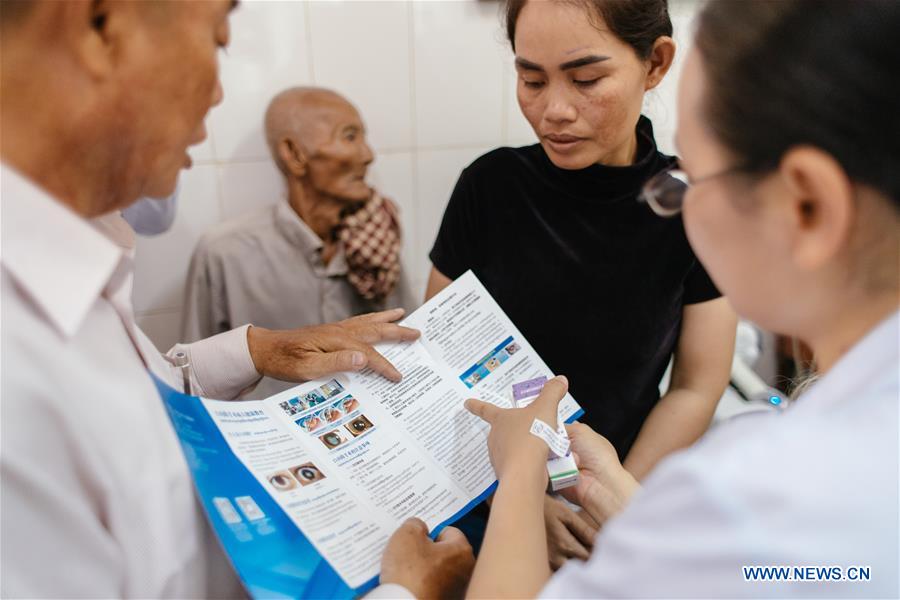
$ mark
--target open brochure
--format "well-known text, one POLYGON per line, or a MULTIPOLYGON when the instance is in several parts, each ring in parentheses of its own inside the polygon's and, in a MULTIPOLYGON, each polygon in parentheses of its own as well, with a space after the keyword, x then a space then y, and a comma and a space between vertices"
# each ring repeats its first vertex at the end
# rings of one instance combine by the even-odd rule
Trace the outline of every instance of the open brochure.
MULTIPOLYGON (((382 553, 391 534, 410 516, 424 520, 433 536, 486 498, 497 484, 487 450, 488 425, 464 410, 464 400, 474 396, 510 408, 512 384, 553 374, 473 274, 468 272, 401 322, 422 332, 419 341, 378 345, 377 349, 404 375, 401 383, 392 383, 370 371, 342 374, 306 383, 261 401, 220 401, 186 396, 157 381, 195 480, 199 497, 224 548, 249 592, 256 597, 355 597, 377 585, 382 553)), ((569 394, 560 402, 560 418, 571 422, 583 412, 569 394)))

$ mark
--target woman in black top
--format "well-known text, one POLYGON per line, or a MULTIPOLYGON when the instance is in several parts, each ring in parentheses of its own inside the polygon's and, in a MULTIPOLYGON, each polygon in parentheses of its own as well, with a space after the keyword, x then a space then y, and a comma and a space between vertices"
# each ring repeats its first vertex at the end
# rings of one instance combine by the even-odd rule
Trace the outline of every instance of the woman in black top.
MULTIPOLYGON (((638 0, 626 3, 601 0, 578 3, 510 1, 506 28, 516 56, 518 101, 541 143, 524 148, 500 148, 482 156, 463 171, 451 197, 430 257, 433 264, 426 297, 431 297, 470 268, 554 371, 568 376, 571 393, 586 411, 581 420, 610 440, 632 474, 641 479, 666 454, 691 444, 705 431, 729 378, 736 318, 691 251, 680 219, 661 219, 636 200, 643 185, 653 175, 673 165, 676 159, 658 152, 650 120, 640 114, 644 93, 658 85, 671 65, 675 48, 665 0, 638 0), (658 385, 674 352, 670 390, 660 399, 658 385)), ((557 566, 568 557, 587 558, 595 528, 593 523, 579 518, 561 503, 548 497, 545 506, 552 563, 557 566)))

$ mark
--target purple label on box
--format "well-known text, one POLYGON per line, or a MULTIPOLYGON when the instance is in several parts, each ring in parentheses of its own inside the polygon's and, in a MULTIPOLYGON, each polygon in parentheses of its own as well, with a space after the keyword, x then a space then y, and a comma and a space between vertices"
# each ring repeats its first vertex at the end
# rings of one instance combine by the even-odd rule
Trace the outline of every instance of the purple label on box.
POLYGON ((547 377, 542 376, 533 379, 514 384, 512 385, 514 399, 516 402, 539 395, 543 387, 547 380, 547 377))

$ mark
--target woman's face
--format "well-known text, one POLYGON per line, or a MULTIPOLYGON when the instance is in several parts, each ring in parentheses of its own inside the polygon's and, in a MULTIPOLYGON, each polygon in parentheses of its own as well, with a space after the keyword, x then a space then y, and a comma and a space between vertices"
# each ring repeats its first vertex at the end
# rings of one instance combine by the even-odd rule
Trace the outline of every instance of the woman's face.
POLYGON ((593 17, 585 7, 570 3, 550 1, 530 1, 521 10, 516 24, 515 41, 518 101, 524 115, 534 130, 547 154, 554 164, 564 169, 581 169, 597 163, 612 165, 627 165, 633 163, 636 146, 635 128, 641 111, 644 92, 659 82, 648 80, 649 64, 639 59, 633 48, 608 31, 598 17, 593 17))
POLYGON ((737 162, 706 127, 703 106, 706 85, 700 54, 694 49, 686 60, 679 87, 677 145, 682 167, 697 184, 690 187, 685 198, 683 214, 685 229, 693 250, 717 286, 740 314, 771 330, 789 332, 801 316, 792 313, 799 307, 791 290, 796 287, 795 276, 790 269, 791 234, 778 208, 783 192, 774 176, 748 181, 738 174, 714 176, 736 166, 737 162))

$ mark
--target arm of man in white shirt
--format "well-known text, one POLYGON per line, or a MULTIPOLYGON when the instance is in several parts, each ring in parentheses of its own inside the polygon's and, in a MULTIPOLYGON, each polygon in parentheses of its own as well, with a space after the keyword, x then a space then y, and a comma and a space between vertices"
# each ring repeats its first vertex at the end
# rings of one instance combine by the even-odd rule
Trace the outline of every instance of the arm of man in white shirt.
MULTIPOLYGON (((360 370, 367 367, 393 381, 399 381, 402 374, 372 347, 379 342, 410 341, 418 338, 419 332, 393 323, 405 313, 400 308, 351 318, 340 322, 289 330, 277 331, 248 325, 190 344, 177 344, 165 354, 168 359, 178 352, 185 352, 191 365, 192 393, 210 398, 229 399, 237 397, 264 376, 287 381, 308 381, 331 373, 360 370)), ((154 360, 152 366, 157 375, 165 377, 171 385, 181 388, 181 371, 169 362, 154 360)), ((151 356, 152 343, 145 339, 141 343, 145 356, 151 356)))
MULTIPOLYGON (((254 364, 248 344, 248 332, 250 324, 189 344, 176 344, 164 355, 171 360, 178 352, 183 352, 187 355, 190 367, 192 394, 212 399, 231 399, 236 398, 256 384, 262 376, 254 364)), ((169 372, 166 378, 170 383, 182 384, 183 380, 180 369, 167 361, 164 366, 169 372)))

